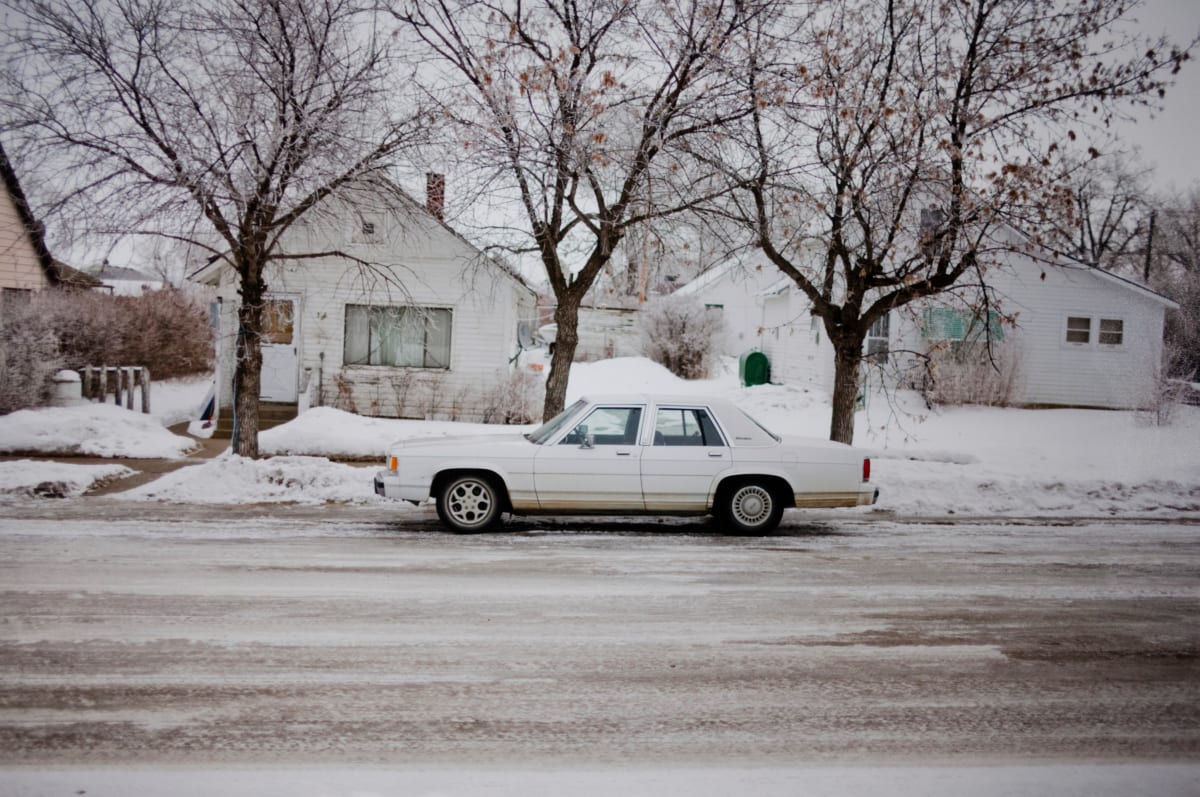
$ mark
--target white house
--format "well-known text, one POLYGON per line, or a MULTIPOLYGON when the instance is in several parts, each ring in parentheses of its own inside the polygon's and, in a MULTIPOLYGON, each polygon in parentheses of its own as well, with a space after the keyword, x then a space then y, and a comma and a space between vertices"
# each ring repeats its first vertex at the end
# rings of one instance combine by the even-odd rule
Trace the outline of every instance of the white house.
MULTIPOLYGON (((1016 365, 1011 402, 1018 405, 1126 408, 1145 405, 1162 360, 1164 311, 1177 305, 1171 300, 1129 280, 1095 268, 1045 265, 1028 256, 1011 255, 1005 266, 988 269, 987 280, 995 299, 991 326, 997 350, 1008 353, 1016 365), (1013 319, 1013 325, 997 324, 1000 316, 1013 319)), ((756 346, 768 356, 773 382, 800 385, 831 395, 834 375, 833 353, 820 318, 811 315, 809 299, 787 278, 774 271, 774 283, 759 291, 754 282, 729 280, 693 289, 702 297, 724 297, 726 305, 742 309, 725 317, 738 346, 748 343, 742 350, 756 346)), ((900 352, 926 353, 932 347, 962 340, 983 327, 958 308, 937 297, 886 316, 871 329, 863 354, 885 357, 916 359, 900 352)))
MULTIPOLYGON (((1139 284, 1103 270, 1081 265, 1045 265, 1027 257, 1012 255, 1007 267, 988 269, 986 279, 996 298, 990 321, 995 348, 1010 358, 1015 367, 1012 403, 1027 406, 1071 406, 1122 409, 1148 405, 1162 366, 1165 311, 1177 307, 1173 301, 1139 284), (1000 317, 1012 318, 1012 325, 997 323, 1000 317)), ((899 323, 892 337, 894 348, 924 350, 932 343, 961 341, 970 335, 971 313, 929 302, 899 323)), ((974 326, 982 332, 982 318, 974 326)))
POLYGON ((673 295, 695 297, 707 307, 721 313, 725 329, 720 354, 738 356, 761 347, 760 330, 764 321, 764 291, 780 280, 780 273, 776 267, 764 259, 734 258, 720 263, 678 289, 673 295))
POLYGON ((103 285, 105 290, 115 296, 141 296, 144 292, 164 289, 167 284, 162 278, 150 275, 133 268, 114 266, 105 261, 100 268, 90 272, 92 276, 98 279, 103 285))
MULTIPOLYGON (((441 221, 441 182, 437 182, 426 207, 396 189, 378 200, 352 206, 328 204, 323 213, 287 232, 281 248, 297 252, 343 251, 355 259, 335 256, 279 261, 270 267, 265 279, 270 291, 264 310, 262 401, 306 406, 329 405, 370 416, 480 418, 488 392, 510 377, 519 349, 519 325, 533 325, 536 295, 516 273, 484 255, 441 221)), ((216 286, 219 304, 218 407, 230 408, 238 298, 236 274, 220 260, 200 269, 191 279, 216 286)))

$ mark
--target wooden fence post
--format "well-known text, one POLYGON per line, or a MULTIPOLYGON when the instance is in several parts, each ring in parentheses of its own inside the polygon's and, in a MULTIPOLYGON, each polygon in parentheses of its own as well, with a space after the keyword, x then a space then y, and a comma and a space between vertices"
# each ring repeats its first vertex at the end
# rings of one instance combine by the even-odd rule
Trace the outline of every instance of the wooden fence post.
POLYGON ((150 387, 151 379, 148 367, 143 366, 141 369, 142 392, 141 390, 141 409, 144 414, 150 414, 150 387))
POLYGON ((108 368, 104 365, 99 366, 99 379, 98 392, 97 396, 100 403, 105 403, 107 396, 107 382, 108 368))

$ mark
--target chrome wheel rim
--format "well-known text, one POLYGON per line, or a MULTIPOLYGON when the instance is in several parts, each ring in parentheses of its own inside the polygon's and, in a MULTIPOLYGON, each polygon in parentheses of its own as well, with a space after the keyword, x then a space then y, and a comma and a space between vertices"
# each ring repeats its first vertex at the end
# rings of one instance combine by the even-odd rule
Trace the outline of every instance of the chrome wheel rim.
POLYGON ((476 526, 486 522, 494 506, 495 500, 489 485, 477 480, 467 480, 454 485, 449 493, 447 503, 447 512, 454 521, 464 526, 476 526))
POLYGON ((748 527, 757 526, 767 521, 771 515, 773 507, 773 500, 769 491, 758 485, 750 485, 738 489, 735 493, 732 500, 732 515, 741 524, 748 527))

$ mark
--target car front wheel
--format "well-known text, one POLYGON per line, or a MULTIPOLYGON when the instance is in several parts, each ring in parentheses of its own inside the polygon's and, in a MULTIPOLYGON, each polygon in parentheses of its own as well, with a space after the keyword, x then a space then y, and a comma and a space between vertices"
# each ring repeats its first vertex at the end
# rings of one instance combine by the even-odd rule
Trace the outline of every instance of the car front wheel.
POLYGON ((736 485, 725 491, 718 509, 719 514, 736 534, 767 534, 779 524, 782 515, 783 505, 769 487, 755 481, 748 481, 736 485))
POLYGON ((501 504, 499 492, 493 482, 484 476, 469 474, 448 480, 438 494, 436 503, 438 515, 442 522, 456 532, 466 533, 483 531, 493 526, 499 519, 501 512, 501 504))

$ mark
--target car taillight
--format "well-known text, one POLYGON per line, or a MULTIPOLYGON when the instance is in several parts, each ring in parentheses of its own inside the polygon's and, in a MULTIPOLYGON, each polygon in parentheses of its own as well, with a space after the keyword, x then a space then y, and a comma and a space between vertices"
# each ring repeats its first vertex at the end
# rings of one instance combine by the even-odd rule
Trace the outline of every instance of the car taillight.
POLYGON ((868 482, 870 479, 870 470, 871 470, 869 458, 864 458, 863 462, 862 471, 862 478, 863 482, 868 482))

